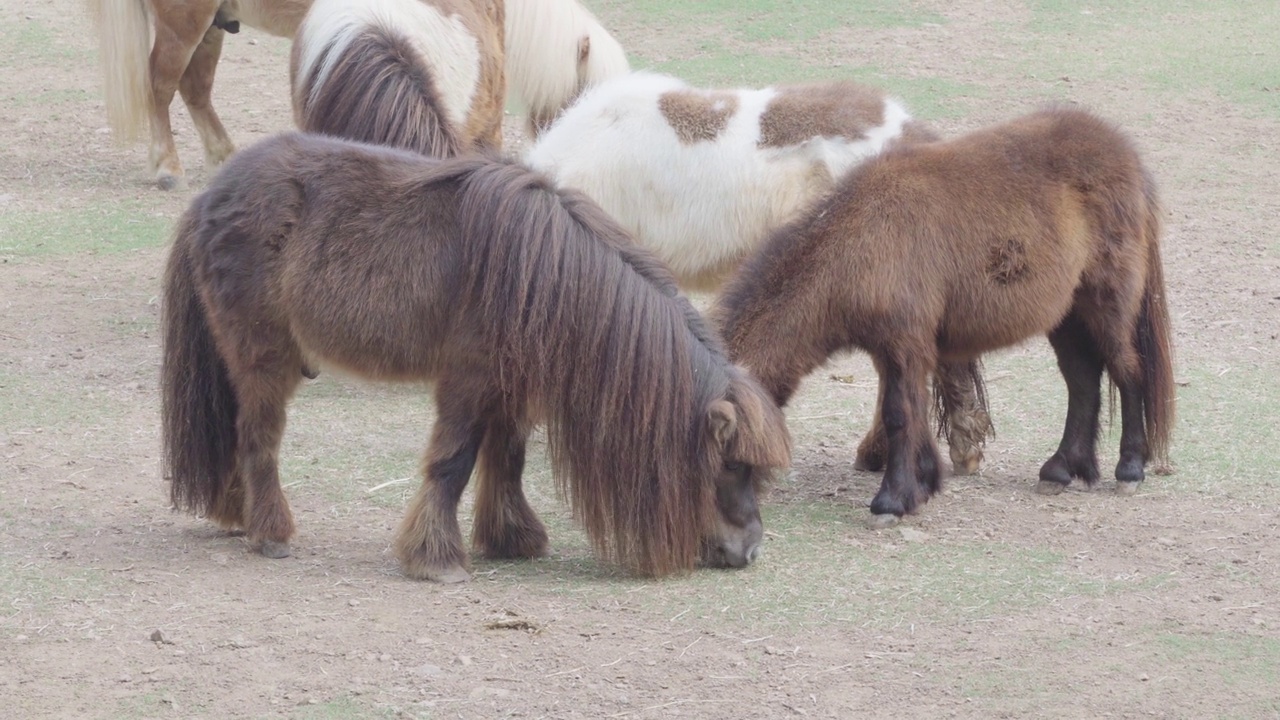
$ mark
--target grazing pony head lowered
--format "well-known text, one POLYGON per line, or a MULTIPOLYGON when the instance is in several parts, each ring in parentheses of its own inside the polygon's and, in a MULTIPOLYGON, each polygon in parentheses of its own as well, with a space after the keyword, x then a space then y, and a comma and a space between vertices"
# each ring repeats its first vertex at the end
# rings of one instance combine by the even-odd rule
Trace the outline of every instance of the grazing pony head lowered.
POLYGON ((506 0, 506 71, 510 94, 526 107, 528 133, 535 138, 586 89, 630 71, 630 67, 623 47, 578 0, 506 0))
POLYGON ((790 439, 782 412, 754 379, 729 361, 707 322, 679 292, 670 272, 585 195, 573 190, 555 190, 548 179, 514 163, 475 173, 460 204, 464 236, 473 239, 473 283, 466 295, 482 302, 480 314, 499 348, 496 360, 504 394, 532 396, 546 419, 549 453, 556 475, 598 551, 643 575, 661 575, 701 565, 742 567, 755 558, 763 533, 755 496, 773 470, 790 466, 790 439))
POLYGON ((434 382, 438 416, 424 465, 424 481, 405 516, 395 548, 408 576, 450 581, 467 577, 456 509, 463 490, 476 469, 475 548, 489 557, 535 557, 545 552, 545 533, 523 496, 520 483, 527 432, 544 423, 553 475, 600 554, 642 575, 659 576, 705 566, 743 566, 756 555, 763 535, 755 493, 772 470, 790 464, 789 439, 782 413, 756 381, 728 359, 709 325, 678 292, 668 270, 580 192, 555 190, 547 178, 512 161, 473 156, 443 160, 315 135, 289 134, 267 140, 238 154, 185 213, 174 242, 165 279, 163 390, 166 464, 174 505, 246 530, 251 543, 272 557, 286 555, 294 527, 279 481, 277 461, 287 401, 308 365, 335 367, 372 379, 434 382))

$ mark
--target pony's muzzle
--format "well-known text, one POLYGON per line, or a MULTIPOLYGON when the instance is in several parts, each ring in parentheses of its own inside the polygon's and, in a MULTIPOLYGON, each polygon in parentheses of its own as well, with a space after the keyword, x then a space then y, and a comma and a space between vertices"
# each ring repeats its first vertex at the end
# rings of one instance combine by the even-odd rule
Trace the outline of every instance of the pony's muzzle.
POLYGON ((745 528, 736 528, 730 533, 721 533, 719 538, 709 539, 704 543, 701 561, 702 566, 713 568, 744 568, 760 557, 763 533, 761 524, 756 520, 745 528))

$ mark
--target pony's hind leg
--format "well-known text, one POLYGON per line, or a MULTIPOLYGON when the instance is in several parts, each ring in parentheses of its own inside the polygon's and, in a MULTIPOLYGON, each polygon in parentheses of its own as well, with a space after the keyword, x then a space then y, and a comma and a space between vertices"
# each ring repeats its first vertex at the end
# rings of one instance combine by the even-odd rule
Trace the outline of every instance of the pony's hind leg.
POLYGON ((1091 485, 1099 479, 1096 452, 1101 395, 1100 385, 1103 362, 1094 340, 1073 312, 1048 335, 1068 390, 1068 407, 1063 435, 1058 449, 1040 469, 1037 491, 1043 494, 1056 494, 1066 488, 1075 477, 1091 485))
POLYGON ((890 525, 902 515, 913 513, 941 487, 940 460, 928 423, 928 405, 926 401, 926 383, 928 369, 916 352, 902 361, 889 360, 884 362, 881 382, 884 386, 882 418, 888 442, 885 473, 880 488, 870 505, 873 526, 882 527, 890 525))
POLYGON ((234 146, 212 105, 211 94, 216 69, 220 56, 225 33, 221 28, 211 26, 195 49, 180 81, 179 90, 201 139, 205 154, 206 163, 210 168, 219 165, 234 152, 234 146))
POLYGON ((1145 476, 1144 467, 1149 455, 1149 450, 1144 411, 1144 397, 1146 393, 1146 379, 1134 339, 1123 334, 1130 324, 1118 321, 1115 316, 1120 313, 1118 312, 1090 314, 1088 325, 1101 351, 1102 361, 1119 392, 1121 411, 1121 437, 1119 458, 1115 471, 1118 494, 1133 495, 1145 476))
POLYGON ((1145 476, 1144 466, 1148 456, 1148 447, 1144 414, 1143 389, 1140 383, 1132 378, 1117 379, 1117 384, 1120 394, 1122 427, 1119 459, 1115 471, 1117 483, 1116 492, 1122 495, 1134 495, 1145 476))
POLYGON ((506 417, 496 417, 489 424, 480 450, 472 540, 477 553, 487 558, 504 559, 541 557, 546 555, 548 540, 545 528, 529 504, 523 491, 521 479, 524 465, 527 432, 514 421, 506 417))
POLYGON ((437 384, 437 418, 423 465, 424 478, 401 523, 395 543, 396 553, 407 577, 445 582, 461 582, 469 579, 468 564, 457 519, 457 506, 475 465, 486 430, 486 408, 465 381, 441 378, 437 384))
POLYGON ((205 2, 201 4, 192 3, 186 12, 178 11, 156 14, 155 39, 149 61, 149 72, 151 103, 150 114, 150 164, 157 186, 165 190, 176 189, 184 183, 184 171, 175 146, 171 123, 170 106, 195 50, 211 26, 218 3, 205 2))
POLYGON ((301 380, 294 364, 263 369, 243 370, 232 374, 237 400, 237 461, 235 471, 240 479, 243 495, 245 528, 250 544, 268 558, 283 558, 290 554, 289 542, 295 531, 293 518, 279 481, 278 455, 286 420, 286 404, 301 380))

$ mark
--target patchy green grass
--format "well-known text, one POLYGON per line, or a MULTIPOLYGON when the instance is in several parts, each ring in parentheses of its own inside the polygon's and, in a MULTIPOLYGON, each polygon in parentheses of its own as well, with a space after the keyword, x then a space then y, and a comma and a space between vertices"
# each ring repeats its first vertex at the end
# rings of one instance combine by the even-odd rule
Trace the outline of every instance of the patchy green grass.
POLYGON ((599 11, 625 15, 627 19, 656 27, 679 26, 695 28, 722 27, 728 36, 748 42, 782 41, 795 43, 807 41, 834 27, 855 27, 878 28, 919 26, 927 23, 942 24, 946 19, 936 12, 921 9, 919 3, 890 0, 845 0, 838 2, 807 0, 703 0, 699 2, 685 2, 681 0, 613 0, 599 3, 599 11))
POLYGON ((0 256, 32 257, 77 254, 113 253, 161 246, 167 242, 172 230, 172 220, 165 216, 146 212, 139 202, 34 211, 16 210, 0 210, 0 256))
POLYGON ((1035 67, 1047 77, 1066 75, 1083 82, 1127 83, 1137 79, 1159 93, 1179 95, 1198 89, 1212 90, 1226 99, 1280 118, 1280 44, 1274 40, 1280 33, 1280 15, 1273 0, 1103 0, 1084 5, 1066 0, 1031 0, 1028 4, 1034 16, 1029 26, 1033 33, 1023 47, 1029 67, 1035 67))
POLYGON ((623 598, 635 608, 661 616, 716 623, 758 631, 832 628, 877 623, 943 623, 987 620, 1068 597, 1091 596, 1131 589, 1134 583, 1098 580, 1069 570, 1058 553, 998 542, 964 543, 907 543, 895 532, 879 534, 864 530, 847 505, 825 502, 767 505, 762 513, 770 536, 763 561, 744 571, 705 571, 656 583, 626 577, 590 557, 586 544, 565 547, 565 535, 552 531, 558 558, 534 563, 493 563, 479 566, 542 592, 577 596, 623 598))
POLYGON ((834 3, 815 0, 759 0, 686 3, 669 0, 649 0, 637 3, 606 2, 598 9, 611 25, 639 25, 656 34, 679 39, 679 51, 667 46, 629 48, 634 66, 675 75, 697 86, 760 86, 778 83, 844 78, 880 85, 905 100, 915 112, 932 117, 952 116, 959 112, 953 99, 981 95, 977 86, 937 77, 906 77, 888 69, 846 61, 849 49, 829 34, 854 28, 882 29, 946 23, 944 17, 917 4, 874 0, 834 3))
POLYGON ((328 701, 300 706, 287 715, 295 720, 376 720, 400 717, 423 719, 431 717, 424 709, 418 708, 402 712, 386 709, 371 708, 349 696, 328 701))
POLYGON ((980 97, 983 91, 976 86, 936 77, 910 77, 898 76, 873 66, 851 66, 813 65, 799 58, 759 51, 732 51, 713 41, 701 45, 701 51, 691 57, 654 62, 651 69, 684 79, 693 84, 711 87, 747 86, 758 87, 774 84, 839 79, 849 79, 877 86, 902 99, 913 112, 921 116, 934 117, 956 116, 962 109, 955 101, 960 98, 980 97))
POLYGON ((281 451, 281 484, 305 493, 319 491, 324 498, 338 505, 369 502, 382 507, 403 507, 408 495, 419 483, 419 461, 428 441, 435 408, 429 390, 417 385, 392 386, 357 382, 326 373, 316 380, 305 384, 289 407, 289 421, 281 451))
POLYGON ((65 65, 76 63, 84 64, 86 71, 94 71, 95 57, 93 53, 72 45, 47 25, 39 20, 13 17, 0 22, 0 44, 5 50, 0 56, 0 68, 6 69, 27 68, 34 66, 65 65))
POLYGON ((1226 361, 1191 368, 1179 377, 1186 385, 1179 388, 1179 414, 1182 419, 1175 433, 1172 450, 1177 474, 1159 480, 1184 490, 1229 494, 1235 496, 1268 497, 1274 494, 1277 448, 1280 444, 1280 425, 1277 421, 1280 393, 1276 386, 1274 371, 1267 368, 1226 361))
POLYGON ((90 100, 91 94, 83 89, 73 88, 63 89, 42 89, 21 91, 6 95, 0 99, 0 108, 11 109, 38 107, 42 108, 71 107, 82 105, 90 100))
POLYGON ((1158 671, 1185 682, 1208 683, 1238 694, 1248 707, 1247 712, 1242 708, 1229 715, 1221 714, 1217 717, 1275 717, 1280 711, 1280 695, 1273 693, 1258 693, 1258 688, 1276 688, 1277 670, 1280 666, 1280 640, 1270 636, 1223 632, 1190 634, 1163 628, 1152 629, 1151 651, 1158 671))
MULTIPOLYGON (((0 618, 0 636, 32 635, 40 631, 45 622, 40 619, 53 606, 73 602, 84 602, 101 595, 109 582, 101 570, 76 565, 74 560, 55 556, 31 557, 0 553, 0 618)), ((67 531, 67 526, 59 527, 45 526, 48 531, 67 531)), ((11 522, 16 520, 0 521, 0 529, 11 522)))
POLYGON ((92 391, 82 386, 73 388, 43 382, 30 375, 22 374, 0 368, 0 427, 11 432, 47 432, 64 430, 70 427, 80 427, 103 422, 109 413, 104 403, 91 401, 86 395, 92 391))

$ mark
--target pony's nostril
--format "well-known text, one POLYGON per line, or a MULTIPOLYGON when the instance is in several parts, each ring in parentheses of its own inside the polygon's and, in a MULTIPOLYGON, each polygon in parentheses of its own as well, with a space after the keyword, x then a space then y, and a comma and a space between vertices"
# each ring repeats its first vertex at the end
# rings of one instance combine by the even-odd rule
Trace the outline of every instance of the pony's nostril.
POLYGON ((747 563, 749 564, 756 561, 759 557, 762 549, 760 545, 756 544, 751 547, 746 554, 747 563))

